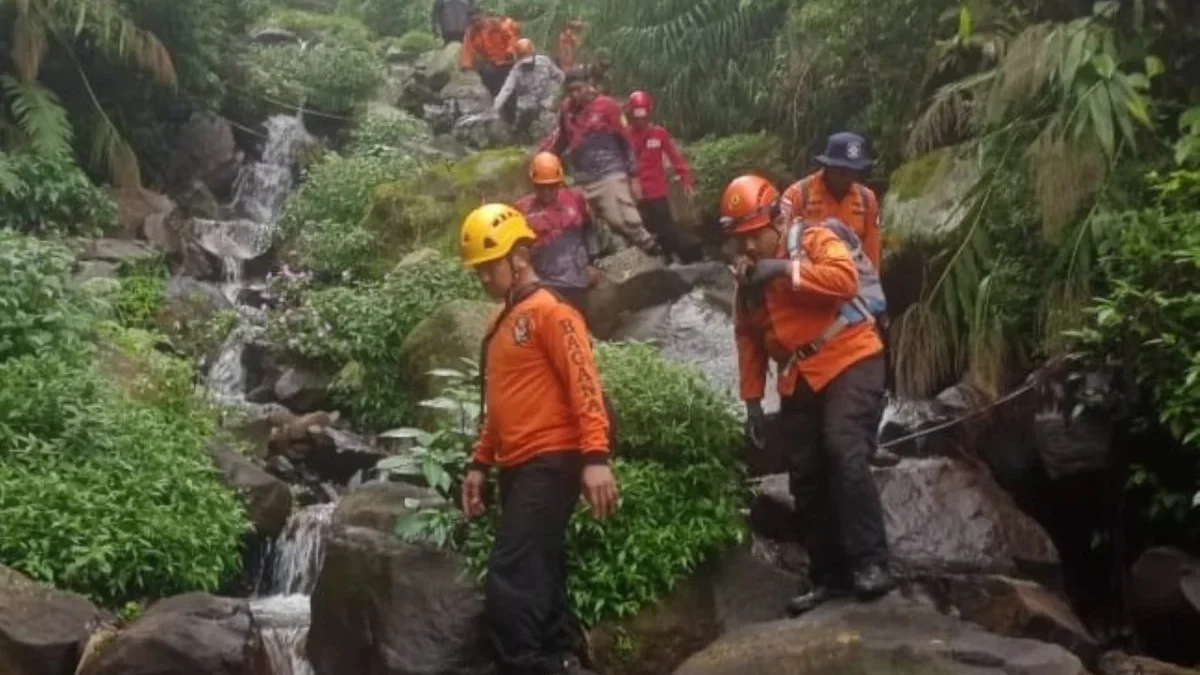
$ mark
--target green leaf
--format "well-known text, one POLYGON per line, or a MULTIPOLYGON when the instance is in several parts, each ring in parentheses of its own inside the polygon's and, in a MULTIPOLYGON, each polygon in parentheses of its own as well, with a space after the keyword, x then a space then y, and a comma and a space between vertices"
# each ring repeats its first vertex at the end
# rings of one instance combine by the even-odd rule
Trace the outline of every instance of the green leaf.
POLYGON ((1088 97, 1091 125, 1101 146, 1108 157, 1112 157, 1115 152, 1115 131, 1113 125, 1113 111, 1107 88, 1097 86, 1092 89, 1088 97))
POLYGON ((1149 55, 1144 58, 1145 66, 1145 76, 1152 79, 1166 72, 1166 67, 1162 59, 1154 55, 1149 55))
POLYGON ((1093 56, 1091 60, 1091 64, 1101 78, 1106 80, 1112 78, 1117 69, 1116 63, 1111 55, 1107 53, 1102 52, 1093 56))
POLYGON ((964 42, 969 41, 974 32, 973 19, 972 13, 966 4, 962 4, 959 9, 958 16, 958 30, 957 35, 958 39, 964 42))

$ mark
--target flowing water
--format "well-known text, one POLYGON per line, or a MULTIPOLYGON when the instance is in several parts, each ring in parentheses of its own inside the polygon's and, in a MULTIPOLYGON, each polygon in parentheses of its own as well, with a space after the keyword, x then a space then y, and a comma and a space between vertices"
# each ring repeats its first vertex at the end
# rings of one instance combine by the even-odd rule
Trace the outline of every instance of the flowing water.
POLYGON ((270 547, 267 567, 271 575, 260 582, 256 598, 251 601, 251 610, 259 627, 262 643, 270 664, 272 675, 311 675, 313 671, 304 652, 310 620, 310 601, 324 557, 326 539, 336 503, 311 506, 293 513, 280 536, 270 547))
POLYGON ((229 209, 236 217, 223 220, 194 219, 193 229, 201 247, 220 260, 222 269, 222 291, 240 314, 239 326, 230 335, 209 373, 207 387, 219 400, 235 404, 244 402, 246 379, 241 355, 258 322, 259 312, 238 302, 245 285, 245 264, 265 254, 274 242, 277 216, 285 198, 293 186, 292 168, 300 152, 314 142, 299 117, 276 115, 266 121, 267 139, 260 161, 244 165, 236 178, 234 197, 229 209))

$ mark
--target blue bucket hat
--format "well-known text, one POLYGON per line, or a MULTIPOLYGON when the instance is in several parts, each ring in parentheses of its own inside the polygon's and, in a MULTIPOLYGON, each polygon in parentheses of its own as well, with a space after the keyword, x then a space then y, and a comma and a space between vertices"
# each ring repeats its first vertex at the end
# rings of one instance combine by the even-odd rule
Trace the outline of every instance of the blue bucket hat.
POLYGON ((817 161, 824 166, 841 168, 858 171, 864 170, 873 166, 875 162, 870 156, 865 139, 858 134, 851 132, 840 132, 830 136, 824 153, 816 157, 817 161))

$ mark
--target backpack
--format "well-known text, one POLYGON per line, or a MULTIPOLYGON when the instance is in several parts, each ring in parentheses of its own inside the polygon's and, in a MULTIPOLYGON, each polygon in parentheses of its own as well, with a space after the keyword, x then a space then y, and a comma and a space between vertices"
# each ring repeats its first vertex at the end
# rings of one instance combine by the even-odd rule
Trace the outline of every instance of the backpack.
MULTIPOLYGON (((567 301, 551 288, 539 282, 519 290, 504 307, 483 337, 479 362, 479 390, 481 415, 479 422, 481 430, 485 420, 487 365, 488 351, 491 341, 513 308, 538 290, 547 290, 560 304, 567 301)), ((606 391, 602 387, 601 394, 602 402, 609 425, 609 457, 615 457, 619 437, 618 430, 619 424, 615 408, 612 404, 606 391)))

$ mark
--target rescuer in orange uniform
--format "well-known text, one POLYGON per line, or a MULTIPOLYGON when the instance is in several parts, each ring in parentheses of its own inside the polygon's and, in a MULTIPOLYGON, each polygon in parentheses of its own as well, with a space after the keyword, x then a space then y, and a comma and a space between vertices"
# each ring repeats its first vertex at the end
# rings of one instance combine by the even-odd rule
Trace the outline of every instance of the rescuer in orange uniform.
POLYGON ((486 204, 470 214, 463 223, 459 244, 462 261, 474 269, 488 294, 505 302, 484 340, 481 362, 485 407, 481 434, 462 487, 462 508, 471 518, 483 515, 486 472, 498 467, 501 514, 485 587, 487 625, 500 675, 554 674, 576 672, 570 655, 574 640, 568 603, 565 540, 567 524, 582 491, 596 517, 604 519, 617 507, 617 485, 609 463, 609 421, 587 331, 579 312, 540 284, 531 262, 531 245, 537 236, 517 210, 503 204, 486 204))
POLYGON ((856 261, 846 240, 821 223, 806 226, 800 233, 801 258, 794 278, 783 237, 789 223, 781 218, 777 189, 759 176, 741 176, 729 184, 721 201, 722 225, 737 241, 740 256, 735 321, 741 397, 746 403, 750 438, 761 444, 765 416, 761 406, 769 360, 777 363, 781 434, 788 442, 790 489, 807 538, 812 592, 791 599, 788 612, 799 615, 834 597, 853 594, 863 601, 880 597, 895 587, 888 569, 888 552, 880 499, 868 465, 876 441, 876 426, 884 399, 884 366, 881 341, 868 311, 856 322, 842 320, 848 305, 858 306, 865 295, 856 261))
POLYGON ((520 25, 509 17, 500 18, 486 16, 478 7, 472 7, 469 11, 469 23, 464 39, 460 59, 461 70, 476 70, 485 86, 493 98, 498 95, 514 65, 515 59, 515 45, 520 36, 520 25))
POLYGON ((803 218, 807 221, 818 222, 830 217, 837 218, 847 225, 858 235, 867 256, 878 272, 881 260, 881 239, 878 200, 874 192, 859 181, 860 176, 874 165, 862 136, 848 131, 830 135, 824 153, 816 157, 822 169, 793 184, 784 191, 780 204, 782 217, 789 223, 794 218, 803 218))

